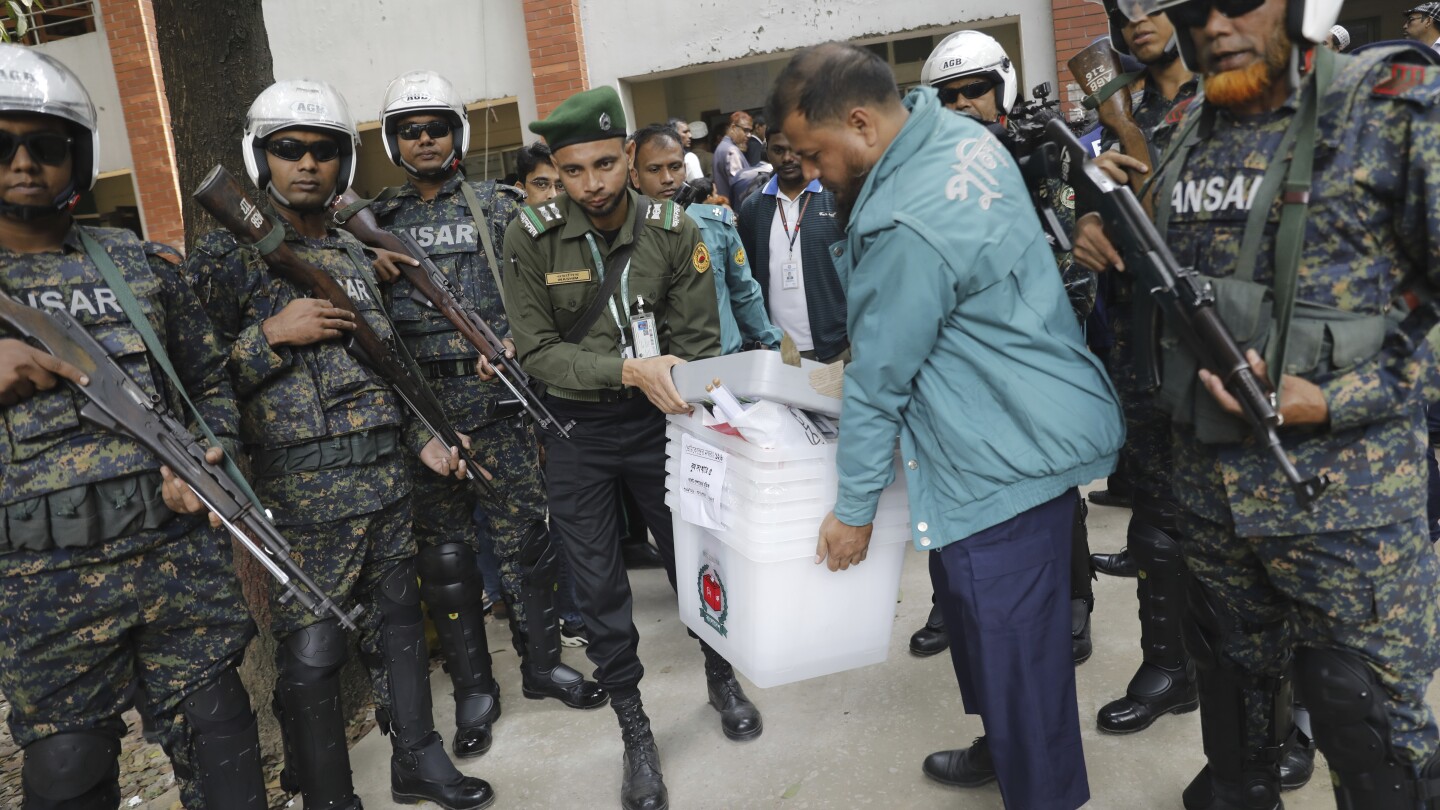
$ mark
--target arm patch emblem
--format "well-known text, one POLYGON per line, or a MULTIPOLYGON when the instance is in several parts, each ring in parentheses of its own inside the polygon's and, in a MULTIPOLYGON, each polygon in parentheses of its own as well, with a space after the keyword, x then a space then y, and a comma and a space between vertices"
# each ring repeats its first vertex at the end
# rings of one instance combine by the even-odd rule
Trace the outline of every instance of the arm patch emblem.
POLYGON ((701 242, 696 244, 695 248, 692 254, 692 264, 697 272, 702 274, 708 271, 711 266, 711 262, 709 252, 705 244, 701 242))
POLYGON ((743 247, 739 247, 735 253, 734 262, 737 265, 744 265, 746 262, 746 255, 743 247))

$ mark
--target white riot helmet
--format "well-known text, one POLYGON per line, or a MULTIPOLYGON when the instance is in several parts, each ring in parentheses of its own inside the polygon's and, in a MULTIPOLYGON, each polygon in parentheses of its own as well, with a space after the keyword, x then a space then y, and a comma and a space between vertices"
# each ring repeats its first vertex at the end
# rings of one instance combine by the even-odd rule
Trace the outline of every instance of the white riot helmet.
POLYGON ((957 78, 975 75, 990 75, 998 84, 999 115, 1007 115, 1015 103, 1018 95, 1018 82, 1013 64, 1001 45, 993 38, 979 31, 968 30, 951 33, 932 52, 922 68, 920 83, 935 87, 957 78))
POLYGON ((72 180, 50 206, 3 206, 5 211, 24 219, 67 211, 78 201, 80 192, 93 188, 98 174, 99 135, 95 108, 87 91, 74 72, 54 58, 31 48, 12 44, 0 44, 0 113, 26 113, 52 116, 64 120, 72 131, 72 180))
MULTIPOLYGON (((1160 12, 1165 12, 1175 28, 1182 58, 1186 66, 1193 71, 1199 71, 1200 65, 1193 39, 1185 29, 1202 26, 1217 5, 1222 13, 1233 16, 1249 13, 1263 5, 1263 0, 1163 0, 1121 0, 1120 10, 1133 21, 1160 12)), ((1343 0, 1288 0, 1285 24, 1286 31, 1295 47, 1300 48, 1323 44, 1328 38, 1342 8, 1343 0)))
POLYGON ((430 113, 444 116, 458 132, 453 139, 454 153, 442 173, 447 174, 457 168, 468 150, 470 126, 463 102, 451 83, 434 71, 422 70, 403 74, 392 81, 386 91, 380 117, 384 145, 387 155, 393 163, 416 175, 423 174, 403 161, 398 147, 397 136, 398 121, 408 115, 418 113, 430 113))
POLYGON ((289 202, 273 188, 265 150, 266 141, 274 133, 296 127, 333 132, 340 150, 338 183, 333 195, 337 197, 350 187, 355 173, 355 148, 361 140, 344 99, 334 87, 322 81, 300 79, 279 81, 264 90, 252 104, 248 113, 242 141, 242 153, 248 175, 255 185, 283 203, 289 202))

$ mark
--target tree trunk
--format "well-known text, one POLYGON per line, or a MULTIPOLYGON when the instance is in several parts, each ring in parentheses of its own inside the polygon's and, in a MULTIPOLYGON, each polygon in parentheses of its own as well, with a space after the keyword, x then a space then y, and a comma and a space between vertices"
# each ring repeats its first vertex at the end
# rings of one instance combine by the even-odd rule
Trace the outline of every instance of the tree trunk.
POLYGON ((273 82, 273 64, 260 0, 153 0, 158 48, 170 111, 188 245, 217 225, 191 198, 191 193, 217 162, 226 164, 237 176, 244 176, 239 142, 248 108, 257 95, 273 82))
MULTIPOLYGON (((258 94, 273 82, 273 66, 261 0, 153 0, 158 47, 171 117, 187 244, 192 245, 199 236, 219 225, 192 200, 191 193, 217 162, 226 164, 238 177, 244 174, 240 140, 249 107, 258 94)), ((270 709, 276 674, 274 658, 277 644, 270 634, 269 594, 271 582, 268 574, 238 543, 235 547, 235 568, 260 633, 249 647, 241 673, 258 717, 273 807, 281 798, 274 778, 281 753, 278 725, 270 709)), ((358 661, 352 641, 350 660, 342 676, 342 697, 350 718, 352 735, 367 718, 371 699, 368 675, 358 661)))

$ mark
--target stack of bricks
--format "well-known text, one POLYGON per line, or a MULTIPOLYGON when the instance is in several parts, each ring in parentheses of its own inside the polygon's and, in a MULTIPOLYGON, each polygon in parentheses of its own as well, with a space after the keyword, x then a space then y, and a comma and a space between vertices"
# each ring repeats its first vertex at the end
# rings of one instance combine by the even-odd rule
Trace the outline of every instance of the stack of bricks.
POLYGON ((575 93, 590 88, 581 24, 579 0, 522 0, 538 115, 543 119, 556 106, 575 93))
POLYGON ((1052 0, 1052 9, 1057 62, 1057 74, 1061 91, 1062 111, 1067 117, 1084 111, 1079 105, 1084 93, 1071 76, 1067 63, 1069 59, 1099 37, 1109 35, 1108 22, 1102 6, 1094 0, 1052 0))
POLYGON ((134 177, 147 238, 184 249, 184 234, 180 192, 170 121, 170 114, 156 41, 154 12, 151 0, 99 0, 99 6, 114 67, 130 146, 134 177))

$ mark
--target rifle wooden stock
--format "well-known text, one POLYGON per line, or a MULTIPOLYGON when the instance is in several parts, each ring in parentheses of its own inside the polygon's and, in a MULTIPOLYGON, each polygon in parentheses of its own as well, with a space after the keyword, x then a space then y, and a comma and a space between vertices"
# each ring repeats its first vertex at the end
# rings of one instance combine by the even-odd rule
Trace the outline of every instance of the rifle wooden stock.
POLYGON ((516 360, 507 356, 504 344, 474 306, 408 234, 398 235, 382 228, 368 207, 360 208, 343 220, 338 211, 360 201, 352 189, 348 191, 336 201, 337 212, 334 221, 366 245, 409 256, 420 262, 419 266, 399 263, 400 272, 424 298, 427 304, 445 316, 465 339, 497 370, 499 379, 542 429, 553 429, 564 438, 569 438, 568 430, 548 410, 535 392, 531 379, 516 360))
POLYGON ((463 444, 425 380, 421 379, 401 357, 402 347, 389 345, 368 323, 344 288, 327 272, 298 257, 281 238, 283 226, 265 215, 248 197, 235 178, 221 165, 217 165, 193 194, 194 199, 243 244, 255 246, 271 271, 312 294, 354 314, 355 327, 346 346, 347 351, 387 381, 428 431, 446 446, 458 448, 467 465, 467 476, 488 499, 499 499, 498 493, 476 470, 481 469, 463 444))
POLYGON ((333 614, 346 629, 355 629, 354 619, 364 609, 358 606, 348 615, 288 556, 290 547, 272 523, 222 469, 204 460, 206 450, 181 424, 165 412, 115 362, 79 322, 62 309, 50 313, 30 308, 0 291, 0 323, 40 344, 47 352, 81 370, 90 379, 87 386, 72 386, 89 400, 80 410, 80 416, 101 428, 128 437, 142 445, 191 488, 208 509, 216 514, 233 537, 259 562, 282 587, 281 601, 293 598, 317 616, 333 614))

